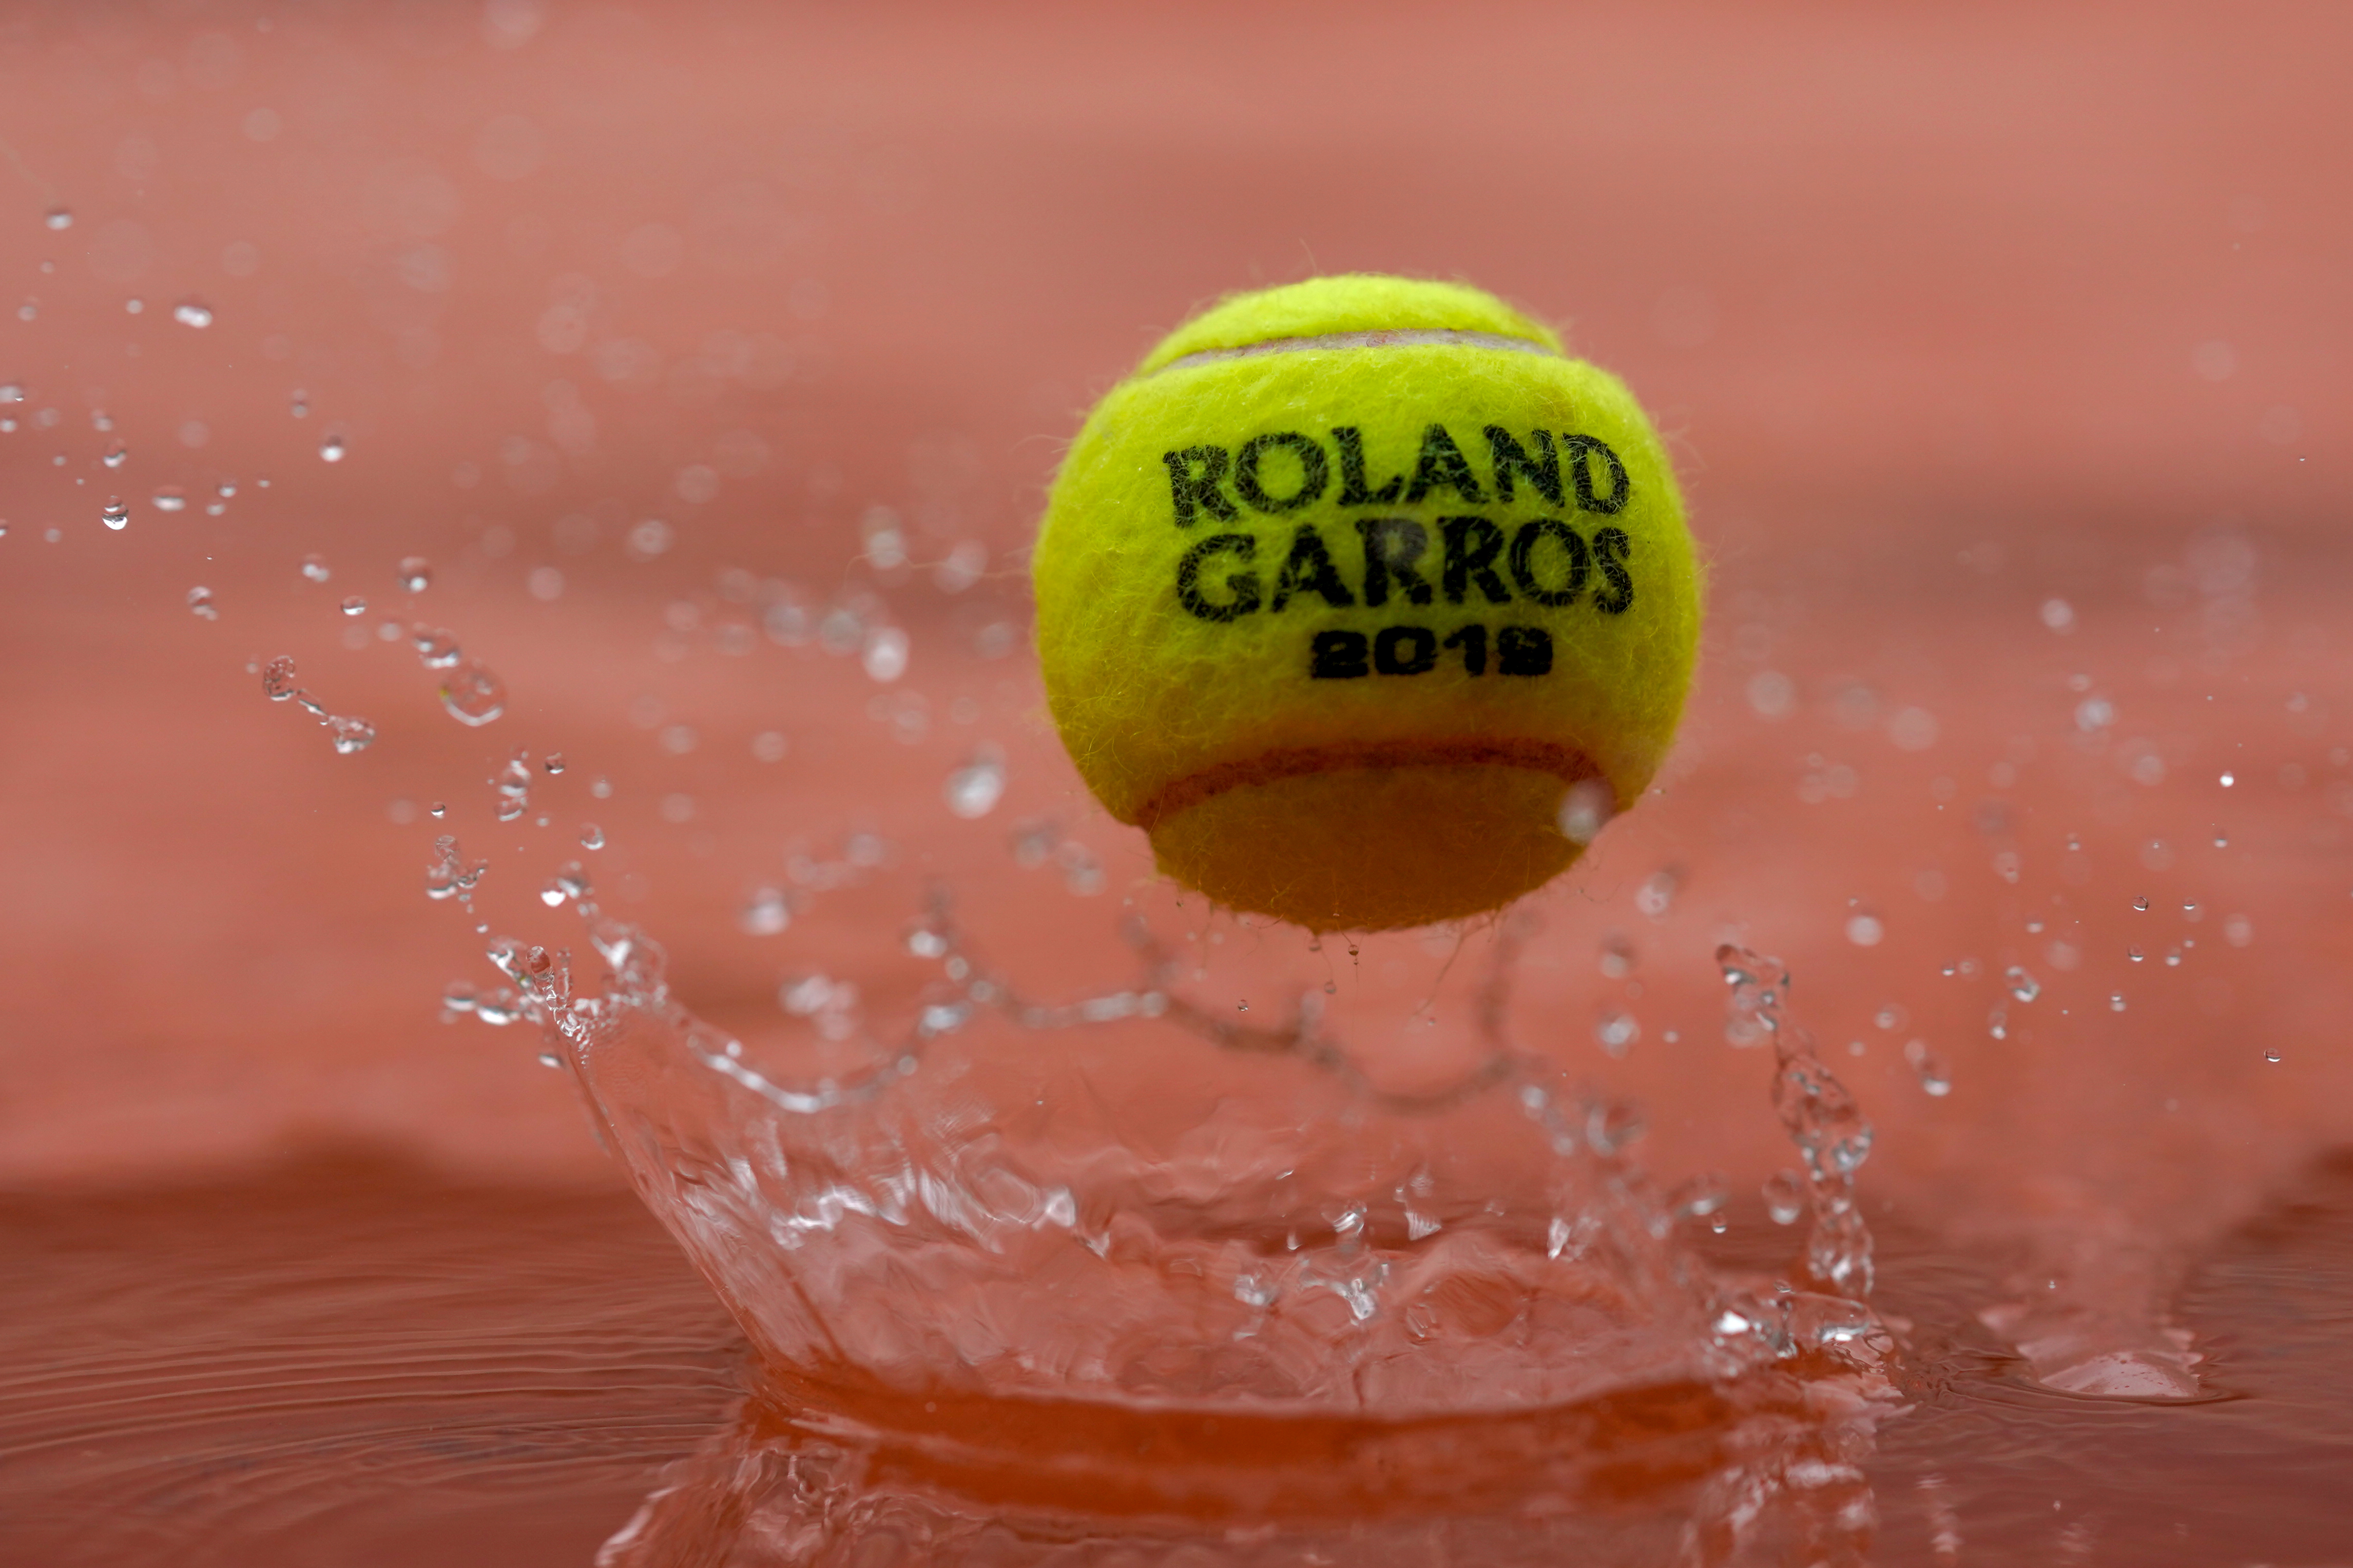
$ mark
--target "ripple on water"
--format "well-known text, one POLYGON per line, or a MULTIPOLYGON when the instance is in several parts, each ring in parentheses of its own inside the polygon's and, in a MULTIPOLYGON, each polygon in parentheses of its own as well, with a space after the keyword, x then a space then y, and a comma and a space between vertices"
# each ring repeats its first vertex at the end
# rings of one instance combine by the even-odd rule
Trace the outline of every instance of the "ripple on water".
POLYGON ((342 1564, 584 1563, 638 1505, 662 1464, 695 1447, 736 1394, 736 1336, 708 1292, 627 1194, 463 1187, 392 1162, 311 1161, 248 1179, 119 1195, 0 1197, 0 1508, 11 1561, 57 1566, 333 1562, 342 1564))

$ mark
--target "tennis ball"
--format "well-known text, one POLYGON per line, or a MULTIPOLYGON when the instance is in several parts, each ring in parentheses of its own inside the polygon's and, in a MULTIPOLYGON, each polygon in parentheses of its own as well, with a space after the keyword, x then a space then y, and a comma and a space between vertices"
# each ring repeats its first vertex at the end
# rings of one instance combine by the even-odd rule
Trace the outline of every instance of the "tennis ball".
POLYGON ((1392 929, 1471 916, 1530 892, 1568 867, 1601 823, 1639 798, 1669 746, 1694 668, 1702 579, 1666 454, 1641 408, 1616 377, 1567 355, 1554 333, 1483 292, 1459 285, 1360 275, 1325 278, 1227 299, 1171 333, 1093 410, 1059 469, 1032 560, 1039 651, 1053 718, 1081 775, 1111 815, 1148 832, 1161 870, 1222 904, 1324 931, 1392 929))

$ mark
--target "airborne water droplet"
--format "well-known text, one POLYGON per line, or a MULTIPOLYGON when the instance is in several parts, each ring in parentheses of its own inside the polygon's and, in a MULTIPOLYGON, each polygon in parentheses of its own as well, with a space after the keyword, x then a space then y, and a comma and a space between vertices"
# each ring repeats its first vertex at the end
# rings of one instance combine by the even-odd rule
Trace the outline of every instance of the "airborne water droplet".
POLYGON ((128 507, 118 498, 110 498, 104 504, 101 510, 101 519, 107 528, 112 531, 121 531, 127 524, 129 514, 128 507))
POLYGON ((427 626, 420 624, 410 628, 412 645, 417 652, 424 666, 428 668, 440 669, 454 668, 460 660, 461 653, 453 632, 447 629, 427 626))
POLYGON ((2030 973, 2021 967, 2013 965, 2005 971, 2005 981, 2011 995, 2022 1003, 2031 1003, 2041 994, 2042 987, 2040 982, 2030 973))
POLYGON ((186 497, 182 490, 174 487, 163 487, 154 491, 151 499, 153 504, 157 510, 166 512, 179 512, 186 507, 186 497))
POLYGON ((789 927, 790 911, 786 894, 775 887, 761 887, 753 893, 739 915, 739 927, 748 935, 772 935, 780 933, 789 927))
POLYGON ((1924 1091, 1932 1097, 1941 1098, 1949 1093, 1951 1087, 1950 1070, 1942 1057, 1931 1049, 1925 1040, 1914 1039, 1905 1047, 1905 1058, 1916 1073, 1924 1091))
POLYGON ((190 300, 181 302, 174 308, 173 316, 174 321, 194 329, 201 330, 209 327, 215 320, 214 312, 209 307, 197 300, 190 300))
POLYGON ((1590 845, 1617 812, 1614 793, 1605 781, 1587 778, 1568 787, 1556 815, 1556 826, 1563 836, 1579 846, 1590 845))
POLYGON ((294 660, 289 656, 280 656, 268 662, 261 673, 265 694, 272 701, 286 701, 295 694, 296 668, 294 660))
POLYGON ((593 851, 605 847, 606 838, 601 827, 593 823, 584 824, 580 831, 579 841, 584 847, 593 851))
POLYGON ((991 748, 983 748, 965 765, 950 773, 943 793, 952 815, 973 821, 989 814, 1000 801, 1005 789, 1006 774, 1003 758, 991 748))
POLYGON ((1775 1225, 1786 1226, 1793 1224, 1803 1215, 1807 1206, 1807 1190, 1803 1178, 1794 1172, 1783 1170, 1767 1180, 1761 1188, 1768 1216, 1775 1225))
POLYGON ((211 590, 207 587, 200 585, 188 590, 187 604, 193 614, 209 620, 217 620, 218 612, 215 605, 211 590))
POLYGON ((319 449, 319 454, 323 462, 337 463, 343 460, 346 454, 347 447, 343 437, 338 434, 325 438, 319 449))
POLYGON ((51 207, 44 216, 45 226, 53 231, 61 231, 69 227, 74 220, 72 211, 63 206, 51 207))
POLYGON ((127 459, 127 447, 119 440, 110 444, 100 456, 103 466, 111 469, 121 468, 127 459))
POLYGON ((322 584, 330 580, 332 572, 322 554, 312 553, 303 557, 300 568, 301 576, 313 583, 322 584))
POLYGON ((344 598, 340 605, 341 612, 347 616, 356 617, 365 613, 368 605, 364 597, 354 595, 344 598))
POLYGON ((469 663, 448 673, 440 689, 441 700, 451 715, 469 726, 487 725, 503 713, 504 689, 498 677, 480 664, 469 663))
POLYGON ((427 560, 419 555, 403 558, 398 566, 398 579, 402 588, 409 594, 422 593, 432 582, 432 567, 427 560))
POLYGON ((335 750, 341 754, 353 754, 367 748, 376 738, 376 729, 364 718, 337 716, 327 721, 332 734, 335 750))

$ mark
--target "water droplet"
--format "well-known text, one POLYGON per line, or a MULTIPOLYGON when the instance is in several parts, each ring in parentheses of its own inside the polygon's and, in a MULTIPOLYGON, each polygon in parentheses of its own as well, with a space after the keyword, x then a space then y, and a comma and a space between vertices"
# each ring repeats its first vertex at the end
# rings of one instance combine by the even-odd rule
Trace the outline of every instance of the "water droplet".
POLYGON ((453 982, 446 987, 441 999, 444 1007, 453 1012, 461 1013, 473 1011, 477 1001, 476 987, 462 982, 453 982))
POLYGON ((2128 961, 2134 963, 2138 963, 2145 961, 2145 954, 2138 947, 2132 947, 2127 950, 2128 961))
POLYGON ((582 825, 579 835, 579 841, 584 847, 592 851, 600 850, 605 847, 606 837, 600 826, 593 822, 582 825))
POLYGON ((532 777, 526 751, 519 749, 508 761, 495 782, 498 796, 496 815, 501 822, 515 821, 529 809, 529 790, 532 777))
POLYGON ((590 793, 595 799, 609 799, 614 792, 614 787, 608 778, 601 775, 591 781, 590 793))
POLYGON ((174 487, 163 487, 154 491, 151 499, 153 505, 158 510, 168 513, 181 511, 186 507, 186 497, 182 490, 174 487))
POLYGON ((1630 941, 1620 933, 1613 933, 1602 942, 1598 955, 1598 967, 1602 976, 1614 980, 1623 980, 1631 974, 1636 965, 1636 953, 1630 941))
POLYGON ((121 468, 127 460, 127 447, 119 440, 110 444, 101 454, 101 461, 104 467, 111 469, 121 468))
POLYGON ((2004 980, 2010 994, 2021 1003, 2031 1003, 2040 996, 2042 989, 2040 982, 2030 973, 2020 966, 2012 965, 2005 971, 2004 980))
POLYGON ((1849 918, 1845 926, 1846 938, 1854 945, 1865 947, 1876 946, 1884 937, 1883 923, 1875 916, 1866 912, 1859 912, 1849 918))
POLYGON ((2281 1053, 2274 1051, 2265 1051, 2263 1059, 2268 1063, 2276 1065, 2283 1059, 2281 1053))
POLYGON ((754 891, 739 915, 739 927, 747 934, 761 936, 778 934, 786 930, 790 922, 790 911, 786 894, 781 889, 772 887, 762 887, 754 891))
POLYGON ((445 675, 439 696, 451 715, 469 726, 485 726, 503 714, 504 687, 494 674, 478 663, 469 663, 445 675))
POLYGON ((410 639, 425 668, 434 669, 453 668, 459 663, 462 656, 454 633, 445 628, 431 627, 420 624, 410 628, 410 639))
POLYGON ((546 773, 552 775, 562 774, 565 770, 566 764, 563 753, 554 752, 548 754, 543 760, 543 765, 546 773))
POLYGON ((1793 1224, 1804 1214, 1808 1205, 1808 1192, 1804 1179, 1793 1171, 1784 1170, 1777 1173, 1764 1183, 1760 1190, 1770 1219, 1776 1225, 1786 1226, 1793 1224))
POLYGON ((445 803, 434 802, 428 809, 428 814, 438 820, 446 817, 448 808, 445 803))
POLYGON ((292 417, 299 419, 307 417, 310 412, 310 405, 306 391, 297 389, 290 395, 290 411, 292 417))
POLYGON ((2086 734, 2095 733, 2114 723, 2116 718, 2116 710, 2113 703, 2102 697, 2089 697, 2077 706, 2073 719, 2079 730, 2086 734))
POLYGON ((2164 959, 2165 964, 2169 967, 2178 967, 2182 963, 2183 952, 2181 948, 2178 947, 2168 950, 2164 959))
POLYGON ((294 660, 289 656, 280 656, 269 661, 261 672, 264 693, 272 701, 287 700, 295 695, 297 673, 294 660))
POLYGON ((120 531, 126 527, 129 516, 128 507, 118 498, 110 498, 101 508, 101 519, 107 528, 113 531, 120 531))
POLYGON ((1556 816, 1556 824, 1563 836, 1579 846, 1590 845, 1616 814, 1615 793, 1607 782, 1589 778, 1572 784, 1565 794, 1556 816))
POLYGON ((907 633, 899 627, 884 626, 872 629, 867 636, 860 662, 869 677, 879 683, 893 683, 904 674, 909 661, 911 643, 907 633))
POLYGON ((500 1026, 511 1025, 522 1016, 523 1010, 520 996, 512 987, 501 986, 481 994, 477 999, 474 1012, 485 1023, 500 1026))
POLYGON ((2126 999, 2121 992, 2111 993, 2108 1000, 2111 1012, 2120 1012, 2126 1010, 2126 999))
POLYGON ((2235 777, 2233 773, 2226 771, 2221 774, 2219 782, 2221 787, 2227 788, 2234 786, 2235 777))
POLYGON ((303 557, 300 568, 302 576, 312 583, 322 584, 330 580, 332 572, 322 555, 312 553, 303 557))
POLYGON ((2223 830, 2218 828, 2215 832, 2213 842, 2214 847, 2221 848, 2229 847, 2227 836, 2223 830))
POLYGON ((142 313, 144 307, 143 300, 135 297, 125 300, 125 310, 128 314, 136 315, 142 313))
POLYGON ((347 616, 356 617, 365 613, 368 605, 364 597, 353 595, 343 599, 340 605, 341 612, 347 616))
POLYGON ((2150 907, 2150 900, 2146 896, 2137 898, 2133 903, 2133 908, 2137 911, 2146 912, 2150 907))
POLYGON ((1950 1070, 1943 1058, 1929 1047, 1925 1040, 1915 1039, 1907 1043, 1905 1048, 1905 1060, 1915 1069, 1924 1091, 1932 1097, 1942 1098, 1949 1093, 1951 1087, 1950 1070))
POLYGON ((337 716, 327 721, 332 734, 334 747, 338 753, 349 755, 366 749, 376 738, 375 727, 363 718, 337 716))
POLYGON ((197 330, 208 328, 215 320, 214 312, 209 307, 197 300, 188 300, 175 305, 172 319, 180 323, 197 330))
POLYGON ((347 454, 347 447, 344 438, 340 435, 331 435, 322 444, 319 449, 319 455, 323 461, 330 463, 340 463, 347 454))
POLYGON ((550 908, 561 907, 567 896, 565 889, 555 880, 552 879, 540 891, 541 902, 550 908))
POLYGON ((943 795, 953 816, 973 821, 989 814, 1002 798, 1007 780, 1003 757, 991 748, 984 748, 963 766, 949 773, 943 795))
POLYGON ((217 619, 218 613, 214 602, 212 592, 208 587, 200 585, 188 590, 187 603, 192 613, 205 619, 217 619))
POLYGON ((1630 1015, 1618 1010, 1605 1010, 1598 1017, 1595 1026, 1595 1038, 1605 1053, 1615 1058, 1623 1058, 1640 1037, 1640 1023, 1630 1015))
POLYGON ((56 206, 47 210, 44 216, 45 226, 53 231, 61 231, 69 227, 74 220, 72 211, 63 206, 56 206))
POLYGON ((432 567, 427 560, 420 556, 409 556, 402 559, 398 566, 398 579, 401 588, 411 594, 420 593, 429 586, 432 579, 432 567))
POLYGON ((2049 630, 2063 634, 2072 631, 2075 624, 2076 615, 2071 605, 2063 599, 2053 597, 2044 601, 2040 609, 2040 619, 2049 630))
POLYGON ((1669 867, 1654 872, 1639 886, 1634 896, 1635 906, 1642 913, 1654 921, 1663 921, 1671 911, 1683 878, 1680 868, 1669 867))

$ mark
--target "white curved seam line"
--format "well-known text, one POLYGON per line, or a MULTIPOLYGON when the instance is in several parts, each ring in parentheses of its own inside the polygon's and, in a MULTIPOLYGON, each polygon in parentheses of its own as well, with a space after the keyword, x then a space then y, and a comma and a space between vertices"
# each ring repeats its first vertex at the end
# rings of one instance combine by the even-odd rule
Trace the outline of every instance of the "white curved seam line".
POLYGON ((1541 342, 1501 334, 1450 330, 1418 330, 1374 331, 1278 339, 1236 347, 1205 350, 1186 355, 1149 372, 1152 375, 1214 362, 1281 353, 1423 346, 1454 347, 1527 353, 1560 358, 1558 352, 1541 342))

